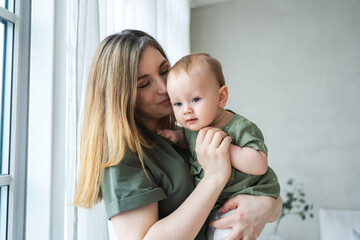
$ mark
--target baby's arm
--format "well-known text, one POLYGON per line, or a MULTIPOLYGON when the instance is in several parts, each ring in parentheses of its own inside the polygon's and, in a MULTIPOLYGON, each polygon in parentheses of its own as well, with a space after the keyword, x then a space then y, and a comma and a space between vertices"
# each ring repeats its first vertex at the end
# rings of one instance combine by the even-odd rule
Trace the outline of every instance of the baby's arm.
POLYGON ((188 148, 188 144, 186 140, 185 135, 183 130, 176 130, 165 129, 161 130, 158 130, 156 133, 172 141, 174 144, 183 148, 188 148))
POLYGON ((229 149, 230 153, 230 157, 232 166, 242 172, 253 175, 261 175, 265 174, 268 168, 268 163, 267 156, 264 152, 255 150, 255 149, 248 147, 242 147, 242 148, 236 145, 231 144, 229 149))

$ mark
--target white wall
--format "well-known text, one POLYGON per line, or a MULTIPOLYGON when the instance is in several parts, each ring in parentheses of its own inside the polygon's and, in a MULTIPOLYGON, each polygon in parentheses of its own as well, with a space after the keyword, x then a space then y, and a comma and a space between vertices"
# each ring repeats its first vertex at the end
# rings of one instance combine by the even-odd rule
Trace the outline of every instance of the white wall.
MULTIPOLYGON (((298 216, 287 216, 279 227, 284 239, 319 239, 318 220, 318 208, 360 209, 360 182, 358 177, 360 173, 360 104, 360 1, 356 0, 250 0, 236 0, 207 7, 193 9, 191 15, 191 52, 208 52, 221 61, 228 86, 230 90, 230 100, 228 107, 254 121, 263 131, 269 151, 269 163, 277 173, 283 188, 287 179, 293 177, 304 183, 308 200, 315 204, 315 218, 302 222, 298 216)), ((261 238, 263 239, 275 225, 268 224, 261 238)))

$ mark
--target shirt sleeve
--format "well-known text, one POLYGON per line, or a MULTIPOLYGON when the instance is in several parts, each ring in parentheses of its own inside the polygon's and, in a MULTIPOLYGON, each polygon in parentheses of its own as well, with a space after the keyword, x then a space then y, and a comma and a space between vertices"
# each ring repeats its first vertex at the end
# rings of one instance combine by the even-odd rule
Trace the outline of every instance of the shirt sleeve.
POLYGON ((263 152, 267 154, 268 150, 264 142, 264 139, 263 135, 261 131, 257 126, 257 125, 250 121, 244 118, 241 124, 242 126, 239 133, 238 137, 238 141, 235 143, 241 147, 250 147, 256 150, 262 151, 263 152))
POLYGON ((122 212, 141 207, 165 199, 166 195, 162 189, 155 182, 151 174, 147 169, 146 174, 139 160, 138 156, 134 153, 127 153, 118 165, 106 168, 104 172, 101 188, 103 198, 105 203, 108 219, 122 212))

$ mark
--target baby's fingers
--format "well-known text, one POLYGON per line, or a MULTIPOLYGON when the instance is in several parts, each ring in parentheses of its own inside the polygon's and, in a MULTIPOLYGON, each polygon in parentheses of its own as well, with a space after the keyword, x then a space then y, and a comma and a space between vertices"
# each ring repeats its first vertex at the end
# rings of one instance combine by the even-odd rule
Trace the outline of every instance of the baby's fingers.
POLYGON ((162 136, 163 132, 163 130, 157 130, 156 133, 157 134, 162 136))

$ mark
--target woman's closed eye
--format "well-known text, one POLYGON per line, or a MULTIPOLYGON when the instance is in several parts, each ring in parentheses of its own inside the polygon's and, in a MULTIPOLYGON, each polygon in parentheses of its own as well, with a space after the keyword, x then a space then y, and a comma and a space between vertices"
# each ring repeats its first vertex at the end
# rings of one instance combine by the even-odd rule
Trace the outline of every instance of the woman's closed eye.
POLYGON ((167 68, 165 69, 161 71, 160 70, 160 75, 165 75, 169 72, 169 68, 167 68))
POLYGON ((166 61, 165 61, 160 65, 159 70, 159 74, 162 75, 167 75, 169 71, 170 67, 169 63, 166 61))
POLYGON ((143 82, 138 85, 138 88, 143 88, 147 87, 150 83, 150 81, 145 81, 147 82, 143 82))

